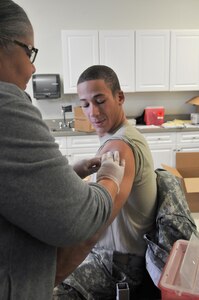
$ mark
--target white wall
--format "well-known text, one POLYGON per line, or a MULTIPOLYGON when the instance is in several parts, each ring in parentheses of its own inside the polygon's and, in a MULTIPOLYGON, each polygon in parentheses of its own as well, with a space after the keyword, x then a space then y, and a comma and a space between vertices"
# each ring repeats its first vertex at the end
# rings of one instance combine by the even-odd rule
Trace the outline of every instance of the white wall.
MULTIPOLYGON (((33 25, 35 33, 35 47, 39 48, 39 52, 35 65, 37 69, 37 73, 59 73, 62 78, 61 30, 64 29, 199 29, 199 19, 198 15, 199 7, 199 0, 106 0, 97 1, 93 0, 16 0, 16 2, 26 10, 33 25)), ((126 95, 126 99, 125 108, 128 115, 136 116, 142 113, 145 106, 157 105, 161 105, 165 106, 166 114, 190 113, 194 110, 192 106, 185 103, 186 101, 199 93, 195 92, 156 92, 151 93, 130 93, 126 95)), ((67 105, 73 103, 77 103, 77 95, 62 95, 62 99, 50 101, 48 100, 38 100, 33 99, 34 104, 39 107, 45 119, 56 118, 61 118, 61 105, 67 105)), ((32 81, 30 81, 27 90, 32 95, 32 81)))

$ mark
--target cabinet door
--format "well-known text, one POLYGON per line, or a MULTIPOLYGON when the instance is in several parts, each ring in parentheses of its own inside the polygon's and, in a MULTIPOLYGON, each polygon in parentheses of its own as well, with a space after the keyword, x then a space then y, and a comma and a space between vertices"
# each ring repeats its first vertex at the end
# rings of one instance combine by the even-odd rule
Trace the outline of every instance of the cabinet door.
POLYGON ((86 135, 82 135, 74 136, 67 137, 67 148, 77 149, 88 148, 94 148, 98 149, 100 144, 98 136, 94 134, 93 135, 89 135, 90 134, 86 135))
POLYGON ((100 145, 98 136, 96 135, 77 135, 75 136, 70 136, 64 137, 66 136, 59 137, 55 137, 55 142, 58 143, 60 152, 68 158, 70 164, 72 164, 78 160, 88 158, 94 157, 95 156, 100 145))
POLYGON ((167 30, 156 30, 152 31, 144 30, 137 30, 136 33, 136 91, 169 91, 169 62, 170 40, 170 32, 167 30))
POLYGON ((93 30, 87 31, 81 30, 83 31, 69 30, 62 30, 62 45, 63 67, 63 78, 64 92, 65 94, 70 93, 76 93, 77 91, 76 89, 77 81, 81 73, 88 67, 94 64, 99 64, 98 37, 98 31, 93 30))
POLYGON ((199 90, 199 30, 178 30, 171 32, 171 56, 170 79, 170 90, 178 91, 185 90, 199 90))
POLYGON ((174 166, 175 164, 174 158, 175 144, 176 137, 175 133, 151 133, 147 134, 144 134, 145 137, 147 141, 151 151, 154 163, 154 169, 158 168, 162 168, 162 164, 165 164, 170 166, 174 166))
POLYGON ((81 136, 76 136, 68 137, 67 140, 67 145, 68 153, 67 151, 69 162, 72 164, 79 160, 87 158, 91 158, 95 156, 99 147, 100 143, 99 144, 99 139, 97 135, 85 135, 81 136))
POLYGON ((191 132, 177 133, 177 145, 176 149, 177 151, 190 152, 199 152, 199 132, 195 131, 191 132))
POLYGON ((76 161, 84 159, 88 159, 93 158, 96 154, 98 148, 84 148, 78 149, 79 148, 75 149, 68 149, 67 156, 68 159, 70 164, 74 164, 76 161))
POLYGON ((111 31, 105 30, 99 32, 100 61, 100 64, 106 65, 110 67, 115 71, 118 76, 121 86, 122 90, 126 92, 131 92, 135 91, 135 77, 134 54, 134 31, 130 30, 119 30, 111 31))

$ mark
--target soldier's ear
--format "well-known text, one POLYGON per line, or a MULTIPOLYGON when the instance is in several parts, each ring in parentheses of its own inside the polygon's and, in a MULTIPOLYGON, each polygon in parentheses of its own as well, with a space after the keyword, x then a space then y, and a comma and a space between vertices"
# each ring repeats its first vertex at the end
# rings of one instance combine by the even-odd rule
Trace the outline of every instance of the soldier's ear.
POLYGON ((124 103, 125 99, 125 97, 123 91, 118 91, 118 97, 120 106, 121 105, 124 103))

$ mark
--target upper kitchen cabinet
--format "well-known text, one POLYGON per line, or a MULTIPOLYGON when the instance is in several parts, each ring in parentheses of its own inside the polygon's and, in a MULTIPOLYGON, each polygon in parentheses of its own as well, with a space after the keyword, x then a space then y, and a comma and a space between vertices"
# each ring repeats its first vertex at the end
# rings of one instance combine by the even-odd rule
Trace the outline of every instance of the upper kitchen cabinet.
POLYGON ((82 71, 88 67, 95 64, 104 64, 112 67, 117 74, 119 78, 123 91, 127 92, 131 92, 135 91, 134 62, 134 31, 121 30, 105 31, 107 30, 99 31, 87 31, 83 30, 79 31, 75 30, 63 30, 62 35, 63 68, 64 93, 77 93, 76 86, 78 78, 82 71))
POLYGON ((136 91, 169 91, 169 66, 170 44, 170 31, 166 30, 137 30, 136 33, 136 87, 136 91))
POLYGON ((99 56, 98 35, 98 31, 92 30, 77 31, 75 30, 62 30, 62 45, 63 67, 63 78, 64 94, 70 94, 78 92, 76 88, 79 75, 89 66, 95 64, 99 64, 99 56))
POLYGON ((171 61, 170 70, 171 68, 170 75, 170 90, 176 91, 191 90, 199 90, 199 30, 172 30, 171 33, 171 61))
POLYGON ((123 30, 62 30, 62 37, 63 69, 63 77, 64 93, 67 94, 77 93, 76 85, 78 78, 83 71, 88 67, 95 64, 104 64, 113 68, 116 72, 120 81, 122 90, 125 92, 166 91, 199 90, 199 30, 123 30))
POLYGON ((127 92, 131 92, 135 91, 135 63, 134 56, 135 58, 134 50, 135 46, 134 45, 134 31, 130 30, 124 30, 118 31, 120 30, 111 31, 105 30, 103 31, 99 31, 99 42, 100 64, 106 65, 110 67, 115 71, 119 78, 120 83, 123 91, 127 92))

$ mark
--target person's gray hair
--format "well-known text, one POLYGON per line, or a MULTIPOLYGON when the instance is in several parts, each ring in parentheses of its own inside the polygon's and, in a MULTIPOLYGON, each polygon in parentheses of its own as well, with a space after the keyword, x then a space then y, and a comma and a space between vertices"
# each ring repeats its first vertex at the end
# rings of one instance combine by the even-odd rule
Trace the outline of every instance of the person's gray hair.
POLYGON ((16 39, 20 39, 20 37, 25 37, 33 33, 33 31, 31 23, 26 13, 22 7, 21 7, 13 1, 11 0, 0 0, 0 46, 6 46, 9 44, 9 39, 11 40, 16 39), (3 40, 3 36, 5 39, 5 36, 8 40, 4 39, 3 40))

